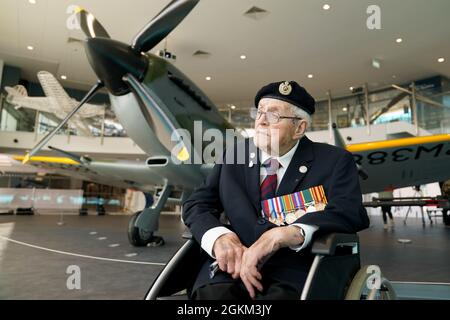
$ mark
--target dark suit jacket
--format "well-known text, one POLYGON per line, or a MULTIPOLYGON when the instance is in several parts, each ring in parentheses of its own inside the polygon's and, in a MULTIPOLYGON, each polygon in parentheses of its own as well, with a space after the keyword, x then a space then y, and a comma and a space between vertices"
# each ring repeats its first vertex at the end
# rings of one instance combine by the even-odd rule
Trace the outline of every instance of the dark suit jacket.
MULTIPOLYGON (((366 210, 362 205, 362 198, 356 165, 351 154, 346 150, 326 144, 313 142, 304 136, 300 142, 278 188, 276 196, 297 192, 314 186, 323 185, 328 202, 324 211, 307 213, 295 222, 318 226, 314 236, 330 232, 354 233, 368 227, 369 221, 366 210), (299 171, 300 166, 307 166, 306 174, 299 171)), ((230 227, 238 236, 243 244, 249 247, 266 231, 277 226, 261 217, 260 192, 260 164, 258 152, 253 152, 253 159, 250 155, 253 141, 246 139, 244 143, 246 152, 245 164, 216 164, 206 179, 183 204, 183 218, 196 240, 200 243, 205 232, 214 227, 223 226, 219 219, 223 211, 230 222, 230 227)), ((313 258, 309 249, 296 252, 288 248, 283 248, 273 255, 264 265, 262 272, 263 279, 269 277, 274 280, 293 285, 301 291, 313 258)), ((208 257, 198 276, 193 290, 205 284, 232 281, 234 280, 226 273, 218 272, 213 279, 209 279, 208 265, 214 261, 208 257)))

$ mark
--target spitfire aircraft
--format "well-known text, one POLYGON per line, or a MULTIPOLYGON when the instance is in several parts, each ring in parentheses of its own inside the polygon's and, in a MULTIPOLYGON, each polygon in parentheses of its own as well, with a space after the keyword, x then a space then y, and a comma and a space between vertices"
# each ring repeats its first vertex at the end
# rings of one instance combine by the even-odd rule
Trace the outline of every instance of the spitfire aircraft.
MULTIPOLYGON (((51 162, 53 166, 90 180, 151 192, 155 190, 155 186, 160 190, 157 201, 150 207, 136 213, 130 221, 128 234, 131 244, 138 246, 161 243, 161 238, 154 236, 162 208, 168 200, 182 202, 209 172, 212 166, 200 164, 177 164, 173 161, 172 152, 177 149, 176 156, 181 162, 190 158, 181 137, 173 137, 173 133, 179 129, 187 129, 194 138, 194 121, 201 121, 203 130, 214 128, 223 132, 231 127, 204 93, 180 71, 168 61, 148 52, 170 33, 196 5, 199 0, 173 0, 137 34, 130 45, 112 39, 103 27, 93 15, 80 8, 77 13, 81 28, 86 34, 85 48, 88 59, 99 80, 81 101, 55 129, 41 140, 26 156, 20 158, 25 163, 29 161, 37 165, 51 162), (107 89, 113 110, 129 135, 149 157, 145 163, 101 162, 69 153, 62 150, 55 150, 66 156, 57 161, 49 161, 44 157, 33 157, 70 118, 103 86, 107 89), (172 197, 175 191, 179 191, 179 197, 172 197)), ((379 191, 391 186, 400 187, 450 179, 450 135, 401 139, 385 142, 345 146, 342 139, 336 134, 336 144, 347 149, 353 153, 358 164, 364 193, 379 191)), ((202 154, 204 146, 200 145, 192 152, 202 154)))
MULTIPOLYGON (((208 166, 197 164, 177 165, 172 161, 171 152, 178 149, 177 157, 181 162, 189 159, 188 150, 184 145, 182 138, 172 139, 172 135, 181 127, 189 131, 194 138, 194 121, 201 121, 203 130, 214 128, 224 131, 232 128, 205 94, 181 72, 166 60, 148 52, 169 34, 186 16, 200 0, 173 0, 159 13, 135 36, 130 45, 111 39, 108 33, 93 15, 80 7, 76 13, 81 28, 88 38, 84 43, 88 60, 99 79, 89 92, 56 128, 42 139, 23 159, 23 163, 43 158, 32 158, 53 136, 100 88, 105 87, 109 94, 112 108, 120 122, 137 145, 150 156, 145 163, 124 163, 116 164, 101 162, 59 151, 68 157, 61 165, 66 167, 73 165, 78 176, 83 172, 94 181, 106 181, 110 184, 117 182, 117 186, 131 187, 146 191, 154 190, 154 185, 162 187, 158 200, 154 205, 136 214, 130 221, 129 238, 132 245, 146 245, 151 242, 161 243, 161 238, 153 236, 153 232, 158 229, 158 221, 161 210, 172 192, 181 189, 180 201, 201 182, 208 171, 208 166), (120 168, 126 174, 119 177, 120 168)), ((191 154, 202 154, 202 150, 191 150, 191 154)))

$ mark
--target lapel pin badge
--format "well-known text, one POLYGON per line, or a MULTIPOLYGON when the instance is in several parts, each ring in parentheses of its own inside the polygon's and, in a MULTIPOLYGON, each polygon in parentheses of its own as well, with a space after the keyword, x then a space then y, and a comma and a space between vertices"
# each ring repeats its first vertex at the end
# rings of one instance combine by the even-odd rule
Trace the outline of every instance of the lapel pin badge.
POLYGON ((250 155, 250 158, 254 158, 255 157, 255 153, 252 152, 250 155))
POLYGON ((249 165, 250 168, 253 167, 254 164, 252 160, 251 162, 250 160, 249 165))
POLYGON ((308 170, 306 166, 300 166, 299 168, 299 172, 302 173, 306 173, 308 170))

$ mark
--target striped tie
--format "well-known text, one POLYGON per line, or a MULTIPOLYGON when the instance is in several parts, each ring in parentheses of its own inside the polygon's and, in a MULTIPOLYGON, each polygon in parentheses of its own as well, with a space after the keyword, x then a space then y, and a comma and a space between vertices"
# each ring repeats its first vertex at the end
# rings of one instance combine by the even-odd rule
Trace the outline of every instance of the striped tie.
POLYGON ((275 159, 270 158, 263 163, 262 166, 265 167, 267 174, 260 187, 261 201, 275 197, 275 193, 277 186, 277 171, 280 166, 279 162, 275 159))

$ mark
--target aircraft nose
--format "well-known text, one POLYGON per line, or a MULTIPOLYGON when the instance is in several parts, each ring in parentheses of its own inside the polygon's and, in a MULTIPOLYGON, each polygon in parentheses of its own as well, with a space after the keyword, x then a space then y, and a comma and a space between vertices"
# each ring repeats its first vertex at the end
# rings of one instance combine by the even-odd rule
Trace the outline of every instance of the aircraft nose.
POLYGON ((130 46, 121 42, 107 38, 95 37, 97 38, 88 38, 85 42, 86 55, 93 69, 97 76, 104 84, 107 89, 114 95, 122 95, 130 92, 128 85, 121 79, 127 74, 131 74, 141 81, 146 73, 148 63, 144 55, 133 52, 130 46))

